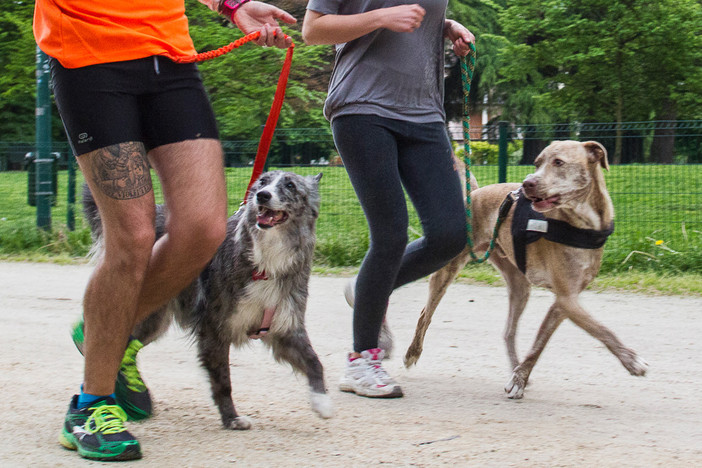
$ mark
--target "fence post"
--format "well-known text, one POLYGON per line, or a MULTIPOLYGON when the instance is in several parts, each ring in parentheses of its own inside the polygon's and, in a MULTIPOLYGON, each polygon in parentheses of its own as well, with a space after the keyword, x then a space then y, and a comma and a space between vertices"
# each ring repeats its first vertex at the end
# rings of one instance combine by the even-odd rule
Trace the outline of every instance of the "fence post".
POLYGON ((507 178, 507 163, 508 159, 507 154, 507 146, 508 122, 504 121, 500 121, 498 125, 499 135, 499 141, 498 146, 499 150, 498 159, 498 183, 505 183, 507 178))
POLYGON ((51 152, 51 115, 49 81, 49 67, 48 58, 37 46, 36 53, 36 111, 35 115, 36 131, 35 139, 36 149, 36 157, 34 162, 36 170, 35 186, 37 211, 36 216, 38 229, 51 230, 51 206, 53 194, 52 185, 52 178, 53 162, 51 152))

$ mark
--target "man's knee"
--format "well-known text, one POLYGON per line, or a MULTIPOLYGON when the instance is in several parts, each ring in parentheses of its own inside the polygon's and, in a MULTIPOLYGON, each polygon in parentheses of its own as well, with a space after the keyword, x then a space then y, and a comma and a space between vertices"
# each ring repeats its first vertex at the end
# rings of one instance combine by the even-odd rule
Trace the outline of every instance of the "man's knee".
POLYGON ((148 265, 155 240, 155 231, 152 225, 146 225, 138 228, 132 228, 128 230, 110 231, 104 233, 104 261, 117 270, 124 271, 135 274, 144 274, 148 265))
POLYGON ((177 247, 189 260, 198 264, 201 266, 207 263, 215 253, 226 237, 227 221, 226 216, 216 215, 199 217, 177 225, 172 225, 168 227, 170 241, 175 243, 177 247))

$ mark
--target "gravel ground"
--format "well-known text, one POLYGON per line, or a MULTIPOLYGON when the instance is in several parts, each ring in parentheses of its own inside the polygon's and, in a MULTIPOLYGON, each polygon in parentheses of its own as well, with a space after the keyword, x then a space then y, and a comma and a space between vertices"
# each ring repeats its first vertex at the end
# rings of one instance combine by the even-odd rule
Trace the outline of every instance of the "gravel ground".
MULTIPOLYGON (((404 399, 374 400, 339 392, 336 387, 351 340, 351 313, 341 294, 347 278, 314 276, 311 281, 307 321, 311 339, 325 367, 326 379, 337 414, 330 420, 318 419, 309 407, 305 379, 292 373, 288 366, 276 364, 260 342, 232 353, 233 398, 240 412, 254 419, 253 429, 239 432, 223 430, 211 399, 205 374, 198 365, 192 343, 176 328, 140 353, 140 369, 154 396, 156 416, 128 427, 141 441, 145 458, 132 463, 139 466, 200 467, 253 466, 275 467, 436 466, 603 467, 702 466, 702 411, 697 396, 702 384, 701 299, 693 298, 585 292, 582 304, 649 362, 649 374, 643 378, 631 377, 604 346, 570 323, 564 323, 553 337, 535 369, 522 401, 507 400, 502 389, 511 376, 501 335, 506 315, 507 299, 503 288, 453 284, 439 307, 425 342, 425 351, 416 367, 404 369, 401 357, 409 343, 428 290, 425 280, 405 287, 393 294, 388 316, 395 335, 396 353, 385 366, 404 388, 404 399)), ((81 297, 91 268, 87 266, 0 262, 0 387, 5 441, 0 447, 0 467, 99 465, 82 459, 56 442, 69 397, 78 390, 83 361, 69 338, 69 328, 81 312, 81 297)), ((518 342, 521 353, 527 349, 553 297, 547 291, 535 290, 522 320, 518 342)))

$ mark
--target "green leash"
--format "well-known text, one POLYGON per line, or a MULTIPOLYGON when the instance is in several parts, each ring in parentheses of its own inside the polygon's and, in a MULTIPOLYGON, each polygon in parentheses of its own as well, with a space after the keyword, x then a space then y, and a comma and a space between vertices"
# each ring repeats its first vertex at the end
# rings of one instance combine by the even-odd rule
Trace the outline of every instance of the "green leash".
POLYGON ((494 249, 499 230, 511 207, 512 203, 506 203, 507 199, 500 207, 498 217, 489 246, 483 257, 478 257, 474 251, 474 247, 472 225, 472 213, 471 190, 470 181, 471 177, 470 168, 470 158, 471 152, 470 145, 469 120, 470 116, 469 111, 469 97, 470 87, 473 75, 477 53, 474 44, 471 42, 469 54, 460 58, 461 72, 463 87, 463 95, 464 99, 463 108, 464 161, 466 168, 466 202, 465 209, 466 215, 467 243, 470 251, 471 263, 482 263, 486 261, 494 249))

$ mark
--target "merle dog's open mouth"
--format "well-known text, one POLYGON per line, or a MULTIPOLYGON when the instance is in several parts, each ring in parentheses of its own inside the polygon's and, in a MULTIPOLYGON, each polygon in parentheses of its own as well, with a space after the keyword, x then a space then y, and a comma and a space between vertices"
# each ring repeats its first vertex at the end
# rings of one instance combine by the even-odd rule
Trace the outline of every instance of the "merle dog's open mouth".
POLYGON ((266 229, 273 227, 284 222, 288 219, 288 214, 284 211, 276 211, 259 205, 258 209, 257 220, 257 224, 259 228, 266 229))

